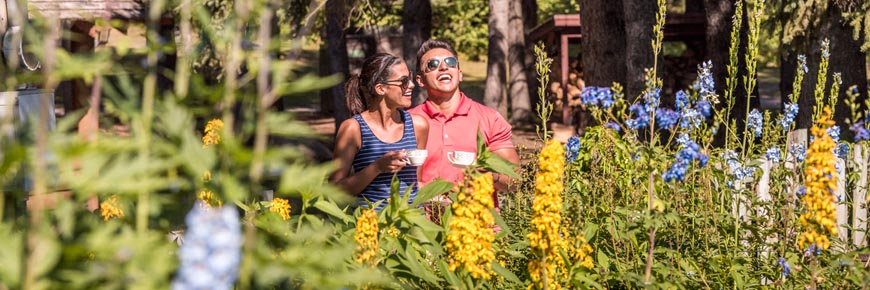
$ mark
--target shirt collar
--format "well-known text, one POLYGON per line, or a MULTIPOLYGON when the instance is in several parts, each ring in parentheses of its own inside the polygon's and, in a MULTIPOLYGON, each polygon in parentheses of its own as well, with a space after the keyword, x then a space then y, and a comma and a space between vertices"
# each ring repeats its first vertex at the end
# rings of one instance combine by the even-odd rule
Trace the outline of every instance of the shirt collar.
MULTIPOLYGON (((461 91, 459 97, 460 98, 459 105, 453 115, 468 115, 471 108, 471 100, 461 91)), ((442 115, 444 114, 433 105, 429 102, 424 102, 423 106, 423 110, 431 119, 438 115, 442 115)))

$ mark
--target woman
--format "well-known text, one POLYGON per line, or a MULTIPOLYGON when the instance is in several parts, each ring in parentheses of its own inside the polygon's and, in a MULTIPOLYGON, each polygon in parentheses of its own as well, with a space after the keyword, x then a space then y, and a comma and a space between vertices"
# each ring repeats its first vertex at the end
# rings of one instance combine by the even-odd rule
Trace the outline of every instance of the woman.
MULTIPOLYGON (((411 106, 412 91, 414 87, 408 68, 400 58, 384 53, 379 53, 365 60, 359 75, 351 76, 346 85, 347 105, 354 118, 343 121, 338 130, 335 148, 335 160, 340 168, 330 177, 332 181, 352 194, 356 195, 361 206, 384 201, 390 197, 390 185, 393 175, 397 174, 400 184, 399 193, 403 194, 411 186, 411 202, 416 195, 419 167, 406 165, 404 150, 425 149, 429 126, 426 120, 419 116, 413 116, 403 109, 411 106)), ((382 209, 386 202, 382 202, 376 210, 382 209)))

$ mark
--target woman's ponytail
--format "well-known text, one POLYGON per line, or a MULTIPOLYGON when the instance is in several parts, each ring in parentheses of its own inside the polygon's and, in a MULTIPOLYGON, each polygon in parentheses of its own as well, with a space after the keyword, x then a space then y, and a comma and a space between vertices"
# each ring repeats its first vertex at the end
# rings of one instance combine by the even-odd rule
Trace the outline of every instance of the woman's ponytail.
POLYGON ((352 116, 363 112, 366 108, 365 99, 363 95, 362 97, 362 92, 360 84, 360 76, 355 74, 351 75, 347 82, 345 90, 346 94, 346 102, 348 110, 352 116))

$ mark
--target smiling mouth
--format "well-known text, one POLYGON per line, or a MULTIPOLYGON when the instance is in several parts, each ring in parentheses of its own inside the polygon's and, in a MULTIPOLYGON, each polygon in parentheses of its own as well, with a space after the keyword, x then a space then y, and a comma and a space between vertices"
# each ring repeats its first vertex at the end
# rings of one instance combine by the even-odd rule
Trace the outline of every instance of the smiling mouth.
POLYGON ((452 76, 451 76, 448 74, 441 74, 443 75, 438 76, 437 80, 440 81, 447 81, 452 80, 452 76))

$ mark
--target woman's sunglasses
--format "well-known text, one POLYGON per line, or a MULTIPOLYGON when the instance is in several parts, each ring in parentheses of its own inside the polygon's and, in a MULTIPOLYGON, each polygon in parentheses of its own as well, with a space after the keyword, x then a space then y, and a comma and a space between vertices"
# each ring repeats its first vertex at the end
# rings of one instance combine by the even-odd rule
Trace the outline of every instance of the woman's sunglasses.
POLYGON ((404 76, 400 78, 395 80, 388 80, 381 82, 388 85, 395 85, 399 86, 402 90, 402 91, 406 91, 409 86, 410 86, 412 79, 408 76, 404 76), (400 84, 392 84, 398 82, 400 84))
POLYGON ((446 57, 441 59, 435 58, 429 59, 426 64, 427 73, 435 70, 439 68, 442 60, 443 60, 447 67, 453 68, 457 68, 458 66, 458 61, 456 57, 446 57))

